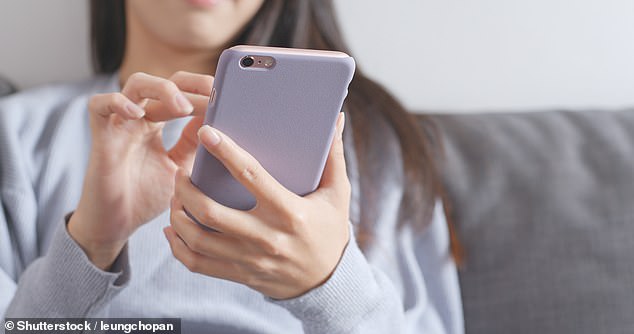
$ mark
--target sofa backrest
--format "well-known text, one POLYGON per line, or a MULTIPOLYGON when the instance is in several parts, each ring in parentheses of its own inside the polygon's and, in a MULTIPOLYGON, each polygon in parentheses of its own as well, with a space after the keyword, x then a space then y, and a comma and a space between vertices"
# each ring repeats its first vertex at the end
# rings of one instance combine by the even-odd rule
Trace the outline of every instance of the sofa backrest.
POLYGON ((14 86, 7 80, 0 77, 0 97, 14 93, 16 90, 14 86))
POLYGON ((443 139, 444 161, 440 169, 453 207, 453 217, 466 254, 466 261, 459 273, 467 333, 500 334, 545 333, 634 333, 634 112, 558 112, 511 114, 436 115, 431 118, 436 124, 443 139))

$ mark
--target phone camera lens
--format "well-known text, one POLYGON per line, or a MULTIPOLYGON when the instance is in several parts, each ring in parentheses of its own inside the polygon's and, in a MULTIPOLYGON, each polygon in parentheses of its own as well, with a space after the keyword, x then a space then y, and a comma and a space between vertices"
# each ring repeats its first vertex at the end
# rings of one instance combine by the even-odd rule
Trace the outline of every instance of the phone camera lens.
POLYGON ((249 67, 253 65, 254 63, 254 58, 249 56, 248 56, 241 58, 241 65, 244 67, 249 67))

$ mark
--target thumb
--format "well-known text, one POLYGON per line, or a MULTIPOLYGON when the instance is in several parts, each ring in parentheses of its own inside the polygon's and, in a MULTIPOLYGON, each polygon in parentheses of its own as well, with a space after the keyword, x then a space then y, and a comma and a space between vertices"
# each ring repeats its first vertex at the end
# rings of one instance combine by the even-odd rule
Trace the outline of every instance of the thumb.
POLYGON ((180 167, 191 172, 196 149, 198 145, 198 140, 197 131, 202 126, 203 120, 203 116, 193 117, 184 128, 178 141, 168 152, 168 156, 180 167))
POLYGON ((342 200, 348 200, 350 195, 350 183, 347 176, 346 169, 346 165, 344 155, 344 148, 342 136, 345 123, 345 113, 341 112, 336 123, 336 130, 327 159, 320 183, 319 190, 322 191, 327 191, 331 195, 335 196, 337 201, 342 200))

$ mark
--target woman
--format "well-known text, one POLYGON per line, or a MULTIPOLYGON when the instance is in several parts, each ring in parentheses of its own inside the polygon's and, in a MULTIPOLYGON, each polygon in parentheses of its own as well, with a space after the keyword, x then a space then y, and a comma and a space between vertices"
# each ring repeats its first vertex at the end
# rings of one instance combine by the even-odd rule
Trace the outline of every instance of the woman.
POLYGON ((93 42, 96 70, 104 75, 78 85, 62 85, 24 92, 0 103, 0 147, 3 214, 1 241, 0 306, 6 317, 182 317, 184 333, 421 333, 459 333, 463 332, 456 270, 450 254, 448 228, 438 198, 439 192, 427 137, 420 134, 411 118, 391 96, 357 70, 344 109, 318 190, 302 198, 279 186, 251 156, 218 130, 200 126, 214 78, 209 76, 222 49, 235 44, 255 44, 345 51, 330 1, 196 0, 92 1, 93 42), (228 209, 201 194, 188 180, 195 150, 199 142, 222 162, 259 199, 256 208, 245 212, 228 209), (221 231, 221 235, 201 229, 183 212, 187 208, 202 223, 221 231))

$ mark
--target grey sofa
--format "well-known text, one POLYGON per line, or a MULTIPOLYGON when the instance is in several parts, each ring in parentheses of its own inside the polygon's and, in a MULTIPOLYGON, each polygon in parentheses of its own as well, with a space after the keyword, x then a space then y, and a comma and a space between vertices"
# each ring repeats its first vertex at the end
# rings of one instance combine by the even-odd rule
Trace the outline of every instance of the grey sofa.
POLYGON ((459 273, 467 333, 497 334, 548 333, 634 333, 634 112, 623 110, 611 112, 590 111, 580 112, 552 111, 548 112, 500 114, 438 115, 432 117, 443 139, 440 152, 444 160, 441 168, 459 237, 465 249, 466 260, 459 273))

